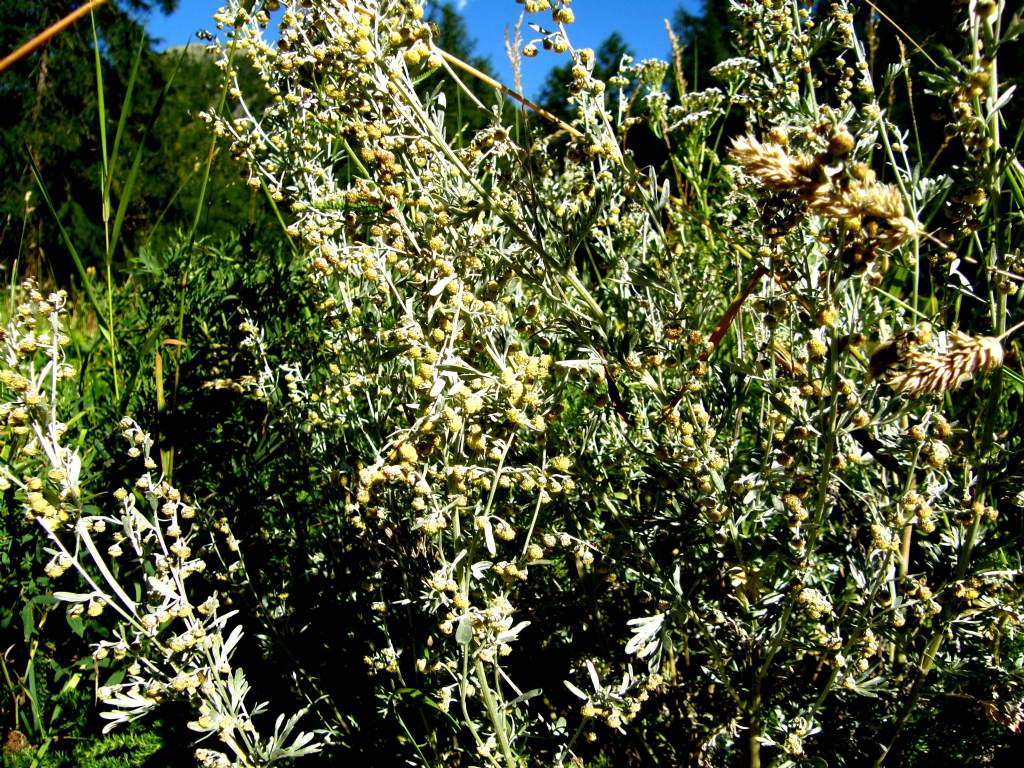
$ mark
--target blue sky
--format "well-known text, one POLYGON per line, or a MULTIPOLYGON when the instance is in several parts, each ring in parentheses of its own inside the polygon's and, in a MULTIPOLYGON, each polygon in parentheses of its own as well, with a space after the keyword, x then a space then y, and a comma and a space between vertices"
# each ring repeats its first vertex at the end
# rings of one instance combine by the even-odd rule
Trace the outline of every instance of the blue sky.
MULTIPOLYGON (((681 6, 693 12, 700 10, 700 0, 575 0, 572 5, 578 21, 569 27, 570 38, 575 47, 597 47, 608 34, 617 30, 626 39, 638 58, 666 58, 669 50, 663 20, 681 6)), ((514 26, 522 7, 513 0, 460 0, 454 5, 459 6, 476 45, 476 52, 490 58, 492 66, 505 84, 512 85, 511 68, 504 50, 504 30, 514 26)), ((178 10, 170 17, 156 12, 149 18, 147 25, 151 34, 161 40, 160 48, 183 44, 196 30, 213 28, 212 15, 220 5, 219 0, 179 0, 178 10)), ((536 58, 524 61, 523 86, 528 96, 535 96, 549 68, 564 61, 564 57, 542 51, 536 58)), ((533 17, 540 23, 550 22, 549 14, 537 14, 533 17)), ((533 32, 524 25, 523 31, 524 43, 533 32)))

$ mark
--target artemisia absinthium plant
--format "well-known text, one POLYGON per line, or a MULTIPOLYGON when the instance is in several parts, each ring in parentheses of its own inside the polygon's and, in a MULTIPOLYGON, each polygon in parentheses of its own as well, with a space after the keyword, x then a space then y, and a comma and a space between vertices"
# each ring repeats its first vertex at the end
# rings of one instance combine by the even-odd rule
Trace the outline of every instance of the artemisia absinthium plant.
POLYGON ((247 702, 250 687, 242 670, 232 664, 232 655, 242 636, 242 627, 231 622, 234 611, 224 611, 215 585, 242 567, 236 542, 226 522, 199 513, 180 491, 158 475, 151 436, 129 417, 118 425, 126 442, 126 463, 138 466, 133 484, 99 496, 88 487, 89 474, 77 449, 68 444, 60 410, 65 382, 77 374, 66 361, 66 294, 62 291, 44 294, 31 282, 19 290, 20 301, 0 337, 0 429, 5 441, 0 464, 0 491, 13 491, 24 510, 26 525, 37 526, 47 539, 50 559, 43 570, 57 585, 66 580, 76 591, 58 591, 54 596, 68 604, 68 620, 85 624, 97 639, 92 645, 98 697, 108 729, 148 714, 164 701, 183 700, 194 707, 190 729, 220 742, 195 750, 198 764, 211 768, 265 765, 319 751, 313 734, 294 733, 299 717, 277 719, 272 736, 261 736, 253 720, 267 705, 247 702), (214 579, 202 579, 210 564, 214 579))
POLYGON ((309 431, 347 512, 344 534, 362 543, 382 565, 356 599, 372 599, 378 626, 348 628, 366 635, 383 696, 416 688, 450 716, 451 733, 409 732, 421 763, 509 766, 580 761, 600 750, 615 764, 793 765, 809 759, 907 764, 951 706, 1010 729, 1021 722, 1019 554, 1005 520, 1021 480, 1007 470, 1022 448, 1009 398, 1021 381, 1009 342, 1016 300, 1020 165, 1000 137, 999 47, 1018 31, 998 3, 971 1, 964 9, 964 71, 938 72, 931 86, 951 99, 950 139, 968 148, 966 165, 931 179, 878 100, 892 83, 875 83, 845 2, 813 14, 802 2, 734 1, 736 49, 746 54, 716 67, 721 86, 690 94, 676 68, 681 103, 671 105, 662 86, 669 64, 628 61, 608 84, 590 77, 593 53, 571 47, 567 2, 529 2, 543 47, 571 56, 576 119, 551 135, 530 117, 503 126, 500 103, 476 105, 495 121, 473 136, 446 136, 442 91, 424 95, 420 79, 431 72, 457 80, 468 76, 433 46, 421 6, 411 0, 285 3, 276 45, 263 38, 274 4, 229 3, 218 15, 222 67, 246 56, 260 72, 273 104, 253 115, 235 88, 229 113, 206 118, 244 163, 252 183, 288 212, 288 231, 308 253, 309 285, 330 328, 319 341, 334 359, 326 366, 302 364, 309 431), (646 120, 672 156, 664 178, 635 166, 622 144, 636 120, 646 120), (935 236, 931 224, 952 197, 970 213, 935 236), (724 142, 721 127, 738 117, 746 129, 724 142))
POLYGON ((967 697, 995 721, 1017 724, 1015 627, 1019 618, 1016 557, 998 537, 1000 443, 1007 393, 1003 349, 1015 274, 1002 256, 1013 242, 997 177, 1008 161, 998 137, 1000 5, 971 3, 963 14, 973 80, 986 85, 958 101, 957 122, 981 148, 989 229, 936 242, 927 226, 954 179, 928 179, 913 168, 906 136, 885 117, 848 6, 837 2, 815 17, 804 3, 734 2, 737 58, 715 68, 723 87, 686 94, 673 106, 661 88, 668 64, 627 61, 609 84, 591 78, 592 52, 573 49, 565 26, 574 16, 566 3, 526 3, 545 48, 570 54, 577 119, 548 137, 496 120, 473 137, 444 135, 445 99, 420 93, 416 82, 430 71, 465 77, 436 47, 415 1, 289 4, 276 47, 264 40, 267 12, 231 4, 220 13, 222 65, 250 56, 276 103, 260 115, 237 103, 229 116, 207 116, 260 186, 292 212, 289 231, 308 250, 310 284, 333 328, 323 340, 337 363, 308 377, 313 428, 347 431, 353 456, 324 455, 349 503, 350 532, 398 567, 372 584, 381 621, 370 668, 425 691, 460 724, 451 746, 425 736, 439 759, 509 766, 587 755, 593 740, 618 761, 784 764, 840 752, 882 762, 912 730, 917 707, 937 706, 928 691, 967 697), (674 155, 666 180, 638 170, 621 146, 630 124, 644 118, 674 155), (564 668, 537 682, 515 644, 566 659, 564 668), (962 290, 957 250, 982 265, 978 292, 962 290), (646 754, 617 738, 651 698, 641 729, 646 754), (936 673, 964 666, 981 670, 982 691, 936 673), (725 116, 744 117, 748 130, 725 146, 717 143, 725 116), (604 639, 629 627, 632 636, 621 652, 604 639), (566 704, 557 674, 583 703, 566 704), (628 654, 648 669, 635 675, 628 654))
POLYGON ((734 754, 733 738, 744 735, 743 759, 756 766, 767 748, 772 764, 797 763, 843 743, 851 761, 903 763, 915 750, 914 716, 935 717, 945 696, 973 701, 975 717, 1017 729, 1022 714, 1016 656, 1015 628, 1020 616, 1019 561, 997 524, 1000 505, 1014 506, 1015 487, 1003 470, 1016 438, 997 437, 1014 418, 1007 409, 1006 381, 1020 385, 1020 376, 1001 369, 1015 275, 1003 254, 1015 247, 1004 205, 1019 210, 1020 198, 999 192, 1009 158, 1000 144, 998 111, 1007 94, 996 82, 995 60, 1003 38, 1000 5, 970 3, 963 11, 971 82, 986 82, 950 129, 969 138, 985 169, 964 178, 925 178, 907 137, 885 117, 848 9, 837 3, 820 19, 792 3, 742 3, 738 9, 737 49, 764 52, 744 91, 748 133, 732 140, 729 155, 740 173, 729 216, 747 236, 731 244, 752 257, 753 279, 738 283, 741 307, 731 322, 748 324, 733 350, 717 353, 746 402, 725 409, 717 423, 728 427, 729 475, 711 479, 709 497, 700 503, 720 526, 719 583, 734 589, 726 601, 682 568, 678 580, 682 605, 637 626, 650 639, 654 628, 684 616, 683 633, 704 633, 707 664, 721 680, 718 745, 734 754), (926 230, 952 189, 972 179, 977 186, 965 194, 982 204, 986 223, 939 242, 926 230), (983 263, 973 288, 957 270, 958 254, 983 263), (937 670, 974 669, 974 678, 936 675, 937 670), (971 398, 957 388, 978 377, 971 398), (730 729, 720 714, 732 710, 730 729))
MULTIPOLYGON (((497 121, 465 142, 444 135, 444 103, 418 94, 415 80, 428 70, 448 67, 416 2, 296 4, 285 9, 276 47, 263 41, 267 12, 230 4, 216 17, 229 34, 220 52, 227 67, 232 57, 250 56, 276 103, 256 116, 240 101, 229 119, 209 115, 215 131, 230 138, 233 153, 247 161, 253 181, 293 213, 288 232, 308 248, 310 284, 333 328, 322 341, 337 355, 333 368, 309 374, 310 418, 316 430, 346 430, 356 456, 323 455, 333 474, 348 477, 337 491, 350 499, 348 536, 359 536, 389 563, 398 549, 406 580, 371 585, 381 617, 376 652, 366 658, 371 670, 414 681, 463 725, 461 749, 491 765, 518 765, 530 752, 528 736, 546 736, 540 750, 560 759, 573 738, 550 738, 518 682, 506 671, 506 659, 529 622, 516 614, 543 615, 538 572, 584 573, 597 554, 591 522, 581 520, 572 460, 558 449, 575 435, 558 423, 571 381, 603 383, 607 366, 588 335, 604 329, 606 314, 573 267, 576 240, 589 236, 590 216, 599 215, 603 238, 616 231, 613 207, 645 216, 654 205, 638 176, 623 190, 621 153, 612 124, 599 106, 602 84, 591 81, 581 52, 577 91, 598 97, 571 133, 575 162, 563 171, 539 153, 527 153, 497 121), (412 637, 400 606, 410 601, 430 623, 412 637), (546 350, 553 344, 582 353, 558 360, 546 350)), ((590 664, 596 690, 588 708, 617 725, 635 717, 645 690, 631 679, 606 691, 590 664)), ((566 51, 569 7, 558 3, 551 11, 550 47, 566 51)), ((497 103, 476 108, 501 112, 497 103)))

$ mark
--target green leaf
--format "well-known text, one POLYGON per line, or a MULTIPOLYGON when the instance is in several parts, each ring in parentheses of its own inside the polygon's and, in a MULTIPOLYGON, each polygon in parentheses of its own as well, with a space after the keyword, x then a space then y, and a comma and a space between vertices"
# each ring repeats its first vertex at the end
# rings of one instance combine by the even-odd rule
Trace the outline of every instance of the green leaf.
POLYGON ((27 603, 22 607, 21 616, 23 628, 23 641, 27 644, 34 633, 36 629, 34 621, 34 614, 31 603, 27 603))
POLYGON ((57 212, 43 180, 42 174, 31 153, 26 147, 25 153, 31 172, 44 199, 45 204, 58 228, 62 239, 71 257, 84 288, 87 298, 98 318, 105 317, 103 308, 93 284, 92 279, 87 272, 78 252, 74 245, 57 212))
POLYGON ((472 623, 471 618, 467 615, 463 615, 460 619, 456 630, 455 637, 458 644, 463 646, 467 645, 471 642, 473 635, 472 623))

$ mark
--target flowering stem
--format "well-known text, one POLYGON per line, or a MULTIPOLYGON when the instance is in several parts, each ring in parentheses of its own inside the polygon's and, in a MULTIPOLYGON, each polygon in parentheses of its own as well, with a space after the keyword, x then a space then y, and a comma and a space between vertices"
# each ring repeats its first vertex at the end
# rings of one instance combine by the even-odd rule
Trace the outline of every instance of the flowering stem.
MULTIPOLYGON (((837 343, 830 345, 827 361, 826 379, 830 398, 828 407, 821 415, 823 421, 820 441, 824 442, 815 514, 807 537, 805 559, 810 559, 825 523, 825 518, 828 507, 829 485, 832 475, 831 467, 836 447, 838 391, 836 385, 836 358, 839 354, 837 343)), ((759 742, 754 742, 760 735, 761 686, 775 656, 781 647, 795 608, 799 591, 795 585, 790 589, 774 634, 761 663, 754 676, 752 698, 749 706, 751 766, 759 766, 759 742)))
MULTIPOLYGON (((543 108, 516 91, 508 87, 457 57, 441 48, 431 41, 430 48, 449 64, 461 70, 489 86, 498 90, 504 95, 514 100, 558 126, 563 130, 578 138, 583 138, 583 134, 543 108)), ((377 19, 377 15, 372 11, 356 3, 351 3, 352 9, 372 19, 377 19)))

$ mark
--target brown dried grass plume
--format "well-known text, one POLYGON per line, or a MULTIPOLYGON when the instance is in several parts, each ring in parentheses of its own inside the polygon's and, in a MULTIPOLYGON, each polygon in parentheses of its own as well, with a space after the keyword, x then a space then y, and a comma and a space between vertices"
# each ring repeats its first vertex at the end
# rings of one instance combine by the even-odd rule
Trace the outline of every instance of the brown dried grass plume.
POLYGON ((818 185, 810 172, 814 161, 804 156, 792 157, 782 145, 770 142, 761 143, 754 136, 748 135, 733 138, 730 153, 734 161, 743 166, 744 171, 775 190, 807 190, 818 185))
POLYGON ((1003 365, 1003 350, 999 339, 992 337, 972 337, 956 331, 948 333, 949 344, 946 352, 937 355, 912 351, 906 359, 907 369, 888 376, 886 383, 896 391, 914 396, 930 393, 937 393, 954 390, 979 371, 992 371, 1003 365))
POLYGON ((759 181, 770 190, 777 192, 795 192, 802 196, 809 211, 836 219, 843 219, 864 229, 866 238, 874 244, 887 248, 894 248, 920 234, 917 223, 904 215, 904 202, 898 186, 876 182, 874 172, 858 164, 850 169, 851 178, 844 183, 838 183, 827 166, 828 156, 823 154, 816 156, 791 153, 785 145, 768 141, 762 142, 750 134, 733 139, 729 155, 746 173, 759 181))

